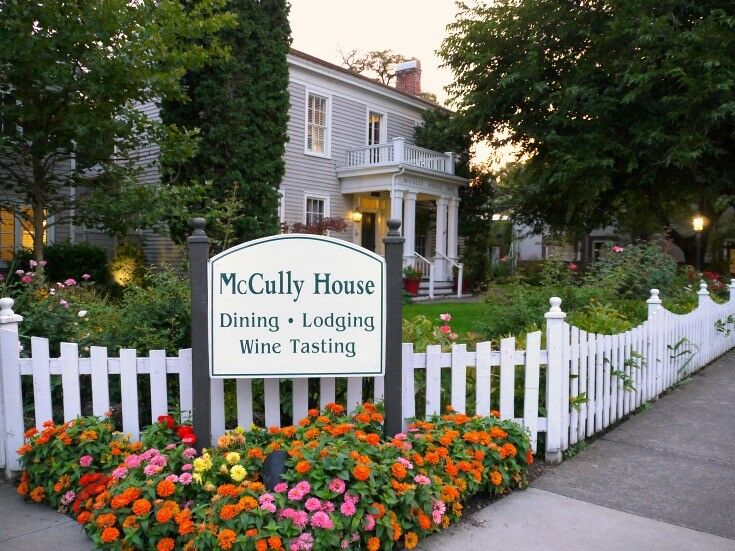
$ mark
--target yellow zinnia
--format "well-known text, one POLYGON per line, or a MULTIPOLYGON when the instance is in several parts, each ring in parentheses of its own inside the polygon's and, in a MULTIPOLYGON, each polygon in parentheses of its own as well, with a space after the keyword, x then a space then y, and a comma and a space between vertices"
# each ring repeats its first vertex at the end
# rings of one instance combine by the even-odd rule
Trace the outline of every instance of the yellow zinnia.
POLYGON ((241 482, 245 477, 247 473, 246 469, 241 465, 234 465, 230 470, 230 476, 234 482, 241 482))

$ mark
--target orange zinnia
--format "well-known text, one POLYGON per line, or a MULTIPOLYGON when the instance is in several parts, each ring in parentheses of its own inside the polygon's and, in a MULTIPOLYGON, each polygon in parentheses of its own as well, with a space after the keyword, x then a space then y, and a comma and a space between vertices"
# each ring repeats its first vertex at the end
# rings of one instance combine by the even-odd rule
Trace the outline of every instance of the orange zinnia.
POLYGON ((406 549, 411 549, 415 548, 418 542, 418 536, 413 532, 407 532, 404 538, 404 544, 406 549))
POLYGON ((266 540, 265 539, 261 539, 256 542, 255 547, 256 551, 267 551, 268 545, 266 540))
POLYGON ((171 520, 174 515, 174 511, 169 507, 163 507, 157 511, 155 516, 158 523, 162 524, 166 523, 171 520))
POLYGON ((172 551, 175 546, 175 541, 171 538, 167 537, 160 540, 157 545, 157 551, 172 551))
POLYGON ((282 546, 282 542, 280 537, 276 536, 272 536, 267 539, 270 548, 273 549, 280 549, 282 546))
POLYGON ((151 503, 146 499, 137 499, 133 504, 132 510, 134 514, 141 516, 147 514, 151 509, 151 503))
POLYGON ((405 477, 407 473, 406 469, 401 463, 395 463, 391 466, 391 470, 394 477, 401 480, 405 477))
POLYGON ((112 527, 107 527, 102 531, 101 538, 102 543, 110 543, 118 539, 119 535, 119 529, 112 527))
POLYGON ((503 483, 503 478, 499 471, 496 470, 491 473, 490 478, 492 484, 496 486, 498 486, 503 483))
POLYGON ((88 511, 84 511, 78 515, 77 518, 77 522, 82 525, 87 523, 91 517, 93 515, 88 511))
POLYGON ((114 514, 109 513, 105 513, 98 516, 95 522, 101 528, 113 526, 115 524, 116 518, 114 514))
POLYGON ((156 491, 158 496, 162 497, 166 497, 170 496, 174 493, 175 489, 173 482, 164 479, 157 484, 156 491))
POLYGON ((357 480, 364 481, 368 479, 371 473, 371 469, 364 465, 359 464, 353 468, 353 475, 357 480))
POLYGON ((132 528, 137 528, 138 526, 138 522, 137 518, 133 515, 130 515, 125 518, 122 524, 123 528, 131 529, 132 528))
POLYGON ((307 461, 302 461, 298 462, 295 468, 296 470, 299 474, 303 474, 308 473, 311 468, 311 464, 307 461))
POLYGON ((222 507, 219 513, 219 518, 225 521, 229 520, 233 518, 237 515, 238 511, 236 506, 231 504, 227 504, 222 507))
POLYGON ((516 453, 516 447, 511 443, 505 443, 500 449, 500 454, 502 459, 505 459, 507 457, 515 457, 516 453))
POLYGON ((236 534, 233 530, 229 529, 224 529, 219 532, 218 539, 219 546, 223 549, 231 549, 235 542, 236 538, 236 534))
POLYGON ((379 538, 375 537, 371 537, 368 541, 367 546, 368 551, 379 551, 380 547, 380 542, 379 538))
POLYGON ((43 500, 44 498, 45 492, 43 487, 39 486, 35 488, 30 492, 30 496, 33 501, 37 503, 43 500))
POLYGON ((253 537, 257 536, 258 532, 259 531, 255 528, 250 528, 252 529, 248 529, 245 533, 245 535, 249 537, 253 537))

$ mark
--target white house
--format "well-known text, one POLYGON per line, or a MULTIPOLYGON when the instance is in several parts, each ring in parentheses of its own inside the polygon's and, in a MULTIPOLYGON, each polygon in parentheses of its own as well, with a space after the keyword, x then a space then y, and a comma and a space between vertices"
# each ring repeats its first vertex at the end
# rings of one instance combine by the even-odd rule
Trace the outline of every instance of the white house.
MULTIPOLYGON (((420 97, 421 66, 418 61, 405 62, 397 68, 396 87, 387 86, 341 67, 296 50, 288 55, 290 101, 288 131, 289 140, 285 147, 285 175, 280 186, 280 218, 285 223, 311 223, 322 217, 342 217, 349 223, 346 230, 333 235, 382 254, 387 218, 400 218, 405 241, 405 264, 417 265, 427 275, 432 264, 436 281, 450 281, 458 255, 458 191, 467 181, 454 175, 454 153, 432 151, 415 146, 413 141, 414 127, 420 123, 423 110, 444 108, 420 97)), ((156 263, 177 263, 181 254, 167 237, 146 230, 139 235, 148 261, 156 263)), ((115 243, 99 230, 58 224, 47 237, 48 242, 59 240, 84 241, 100 245, 112 251, 115 243)), ((9 257, 13 250, 29 244, 28 231, 17 225, 11 229, 2 218, 0 226, 0 247, 9 257)), ((157 145, 139 151, 141 165, 145 167, 142 181, 154 184, 159 180, 157 145)), ((141 107, 151 117, 158 117, 158 107, 152 103, 141 107)))

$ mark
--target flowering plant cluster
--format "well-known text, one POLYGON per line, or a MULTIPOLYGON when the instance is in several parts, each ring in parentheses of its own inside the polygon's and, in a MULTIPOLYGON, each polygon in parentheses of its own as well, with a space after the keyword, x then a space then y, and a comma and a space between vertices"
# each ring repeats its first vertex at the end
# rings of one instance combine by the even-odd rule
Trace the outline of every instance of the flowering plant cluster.
POLYGON ((450 324, 452 317, 450 313, 442 313, 437 320, 432 320, 425 316, 421 315, 417 315, 410 319, 404 319, 402 327, 402 336, 403 342, 413 342, 415 350, 420 351, 425 350, 427 345, 440 345, 444 351, 448 351, 451 347, 452 343, 457 341, 459 336, 452 328, 450 324))
POLYGON ((533 459, 528 438, 522 426, 492 417, 472 417, 455 413, 411 424, 406 432, 389 439, 382 437, 382 413, 373 404, 365 403, 350 417, 339 404, 329 404, 324 412, 313 410, 295 426, 269 429, 233 430, 218 439, 217 446, 199 453, 177 438, 163 446, 148 446, 155 438, 174 433, 165 417, 144 435, 144 443, 130 444, 115 434, 106 420, 81 419, 72 424, 46 427, 47 441, 39 444, 39 435, 32 434, 23 455, 24 474, 19 492, 71 512, 97 546, 104 549, 206 550, 213 549, 310 551, 336 549, 392 550, 396 544, 413 549, 420 539, 455 522, 462 513, 462 500, 482 490, 501 495, 512 487, 524 487, 526 469, 533 459), (263 464, 269 454, 286 454, 286 469, 276 486, 267 489, 263 481, 263 464), (41 447, 60 471, 44 476, 42 467, 35 466, 41 447), (55 478, 66 472, 78 473, 68 484, 47 493, 47 484, 57 484, 55 478), (93 450, 77 431, 93 426, 99 429, 93 450), (73 431, 72 442, 46 448, 48 442, 73 431), (44 495, 33 494, 35 483, 43 487, 44 495))

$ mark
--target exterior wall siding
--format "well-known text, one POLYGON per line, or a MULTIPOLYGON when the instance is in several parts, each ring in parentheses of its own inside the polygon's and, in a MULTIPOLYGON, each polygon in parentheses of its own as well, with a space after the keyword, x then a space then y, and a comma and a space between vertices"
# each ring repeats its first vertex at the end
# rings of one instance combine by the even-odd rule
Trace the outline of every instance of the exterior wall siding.
POLYGON ((417 123, 416 121, 395 112, 389 112, 387 119, 387 136, 388 140, 398 137, 404 137, 407 143, 414 144, 414 129, 417 123))

